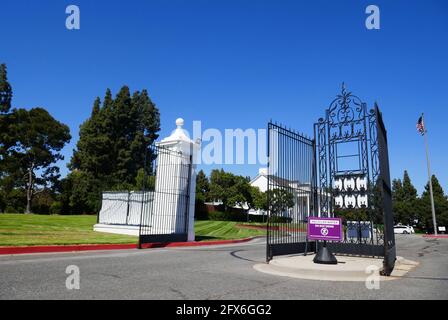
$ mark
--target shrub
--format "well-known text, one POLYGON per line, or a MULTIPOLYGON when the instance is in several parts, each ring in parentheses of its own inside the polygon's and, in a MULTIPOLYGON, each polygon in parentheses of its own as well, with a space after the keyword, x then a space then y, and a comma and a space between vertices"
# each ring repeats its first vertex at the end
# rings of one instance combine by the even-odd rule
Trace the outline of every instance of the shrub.
POLYGON ((285 217, 275 216, 270 219, 271 224, 272 223, 290 223, 292 222, 292 218, 288 217, 285 217))
POLYGON ((63 205, 62 202, 58 201, 56 201, 52 203, 49 210, 50 212, 50 214, 61 214, 62 212, 63 205))
POLYGON ((50 208, 54 201, 54 199, 51 191, 47 189, 42 192, 39 193, 34 196, 31 207, 32 212, 38 214, 49 214, 50 212, 50 208))
POLYGON ((195 219, 200 220, 209 220, 208 212, 207 207, 203 202, 197 199, 196 198, 195 209, 195 219))
POLYGON ((247 216, 245 213, 241 212, 230 212, 215 211, 208 213, 208 216, 209 220, 220 221, 230 221, 243 222, 247 221, 247 216))
POLYGON ((5 213, 22 213, 24 212, 24 208, 16 208, 11 206, 7 206, 5 209, 5 213))

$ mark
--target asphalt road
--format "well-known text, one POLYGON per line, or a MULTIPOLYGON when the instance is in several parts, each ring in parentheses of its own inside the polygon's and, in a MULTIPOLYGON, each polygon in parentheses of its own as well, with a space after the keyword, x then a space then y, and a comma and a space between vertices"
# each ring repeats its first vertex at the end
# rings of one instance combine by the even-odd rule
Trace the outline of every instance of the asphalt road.
POLYGON ((255 271, 252 265, 264 262, 265 254, 265 246, 264 239, 257 239, 248 243, 222 246, 136 250, 122 250, 118 251, 0 256, 0 299, 448 299, 448 239, 426 239, 417 235, 397 235, 398 255, 421 263, 418 267, 399 280, 381 282, 379 290, 368 290, 363 282, 332 282, 304 280, 273 276, 255 271), (66 285, 66 267, 75 264, 80 270, 80 289, 67 290, 66 285))

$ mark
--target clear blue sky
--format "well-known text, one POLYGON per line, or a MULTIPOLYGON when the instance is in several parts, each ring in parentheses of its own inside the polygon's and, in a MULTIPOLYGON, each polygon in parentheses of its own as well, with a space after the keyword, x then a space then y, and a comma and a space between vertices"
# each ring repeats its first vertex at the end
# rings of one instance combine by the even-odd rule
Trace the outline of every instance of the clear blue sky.
MULTIPOLYGON (((59 120, 69 125, 73 136, 71 143, 63 150, 67 162, 78 139, 78 127, 90 114, 92 103, 96 96, 103 96, 107 86, 115 93, 125 83, 133 90, 146 88, 161 111, 162 138, 173 129, 175 119, 180 116, 186 120, 186 129, 191 129, 192 120, 201 120, 204 128, 265 128, 268 120, 272 118, 311 135, 313 122, 323 115, 329 103, 339 91, 342 82, 371 106, 376 100, 383 112, 389 135, 389 146, 392 178, 401 176, 404 169, 408 170, 415 185, 421 192, 427 179, 423 138, 416 133, 415 124, 420 113, 425 111, 433 170, 448 193, 448 1, 414 1, 406 0, 370 1, 348 0, 318 1, 206 0, 48 1, 2 0, 0 10, 0 61, 8 64, 9 78, 14 90, 13 106, 18 107, 45 107, 59 120), (71 32, 65 28, 65 7, 70 4, 79 5, 81 12, 81 30, 71 32), (364 9, 370 4, 378 5, 381 11, 381 30, 366 30, 364 9)), ((240 174, 255 176, 259 166, 235 165, 225 168, 240 174)), ((66 174, 65 162, 60 166, 66 174)))

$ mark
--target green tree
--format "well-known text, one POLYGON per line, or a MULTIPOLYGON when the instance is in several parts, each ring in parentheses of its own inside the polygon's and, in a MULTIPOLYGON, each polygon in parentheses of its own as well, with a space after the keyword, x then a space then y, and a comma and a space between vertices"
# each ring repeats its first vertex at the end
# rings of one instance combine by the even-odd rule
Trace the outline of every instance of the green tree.
POLYGON ((107 110, 97 110, 101 100, 97 97, 92 108, 92 116, 80 126, 80 138, 77 143, 77 150, 74 151, 69 167, 72 170, 77 169, 89 173, 93 178, 98 179, 105 178, 112 174, 114 158, 111 151, 113 147, 113 142, 108 132, 108 123, 103 118, 102 114, 107 114, 107 110))
POLYGON ((135 189, 138 191, 143 190, 152 190, 152 192, 155 188, 155 176, 153 175, 148 175, 146 174, 144 169, 140 168, 137 173, 135 189))
POLYGON ((249 181, 247 177, 232 175, 233 185, 227 190, 228 196, 226 205, 234 207, 238 206, 242 209, 246 204, 251 208, 253 200, 252 201, 251 187, 249 181))
MULTIPOLYGON (((4 141, 8 138, 8 122, 7 124, 8 117, 4 114, 8 113, 11 107, 12 93, 12 89, 8 81, 7 76, 7 70, 5 64, 1 64, 0 67, 0 184, 4 176, 4 171, 5 169, 1 167, 3 159, 5 155, 4 141)), ((5 189, 2 187, 0 197, 0 210, 6 206, 6 196, 5 189)))
POLYGON ((26 207, 25 212, 30 214, 33 197, 38 193, 43 192, 46 188, 51 187, 56 183, 59 177, 59 168, 54 165, 57 161, 62 160, 63 156, 60 152, 65 144, 69 142, 71 138, 69 128, 65 125, 56 120, 43 108, 34 108, 28 111, 24 109, 14 109, 11 113, 6 116, 7 129, 2 135, 1 166, 3 174, 16 181, 13 187, 24 188, 26 195, 26 207))
MULTIPOLYGON (((101 108, 99 97, 95 100, 90 118, 83 123, 80 128, 80 137, 68 168, 72 170, 79 170, 88 175, 91 181, 97 184, 94 189, 112 190, 123 189, 129 189, 141 186, 144 172, 140 170, 146 170, 146 174, 149 178, 152 169, 150 165, 155 156, 150 147, 158 137, 157 133, 160 129, 160 116, 159 111, 151 100, 146 90, 136 92, 131 96, 128 86, 123 86, 113 100, 111 90, 107 89, 101 108)), ((91 206, 88 211, 95 210, 91 206)))
POLYGON ((413 201, 417 198, 417 191, 415 187, 413 185, 410 178, 408 173, 406 169, 404 172, 403 179, 403 194, 404 200, 413 201))
POLYGON ((1 64, 0 67, 0 113, 8 113, 11 107, 12 95, 12 90, 11 86, 8 81, 7 76, 7 68, 5 64, 1 64))
MULTIPOLYGON (((434 201, 435 210, 437 225, 444 226, 448 226, 448 201, 447 197, 444 193, 443 189, 435 175, 432 175, 432 182, 434 201)), ((419 214, 418 217, 424 227, 429 231, 433 230, 432 211, 431 204, 429 187, 429 183, 425 184, 425 189, 419 202, 418 210, 419 214)))
POLYGON ((408 173, 405 169, 403 176, 403 180, 398 179, 394 179, 392 183, 392 194, 393 204, 394 218, 395 222, 400 222, 404 224, 412 224, 417 215, 417 211, 416 208, 418 197, 416 188, 413 185, 408 173))
POLYGON ((222 201, 225 210, 227 211, 229 207, 239 206, 241 207, 252 202, 250 188, 249 179, 246 177, 238 176, 228 172, 226 172, 222 169, 220 170, 214 169, 210 175, 210 184, 209 199, 216 201, 222 201))
POLYGON ((229 194, 228 191, 234 184, 233 175, 230 173, 226 173, 223 169, 219 170, 215 169, 210 172, 210 193, 209 191, 210 200, 217 201, 221 200, 226 208, 228 205, 229 194))
POLYGON ((393 179, 392 184, 392 200, 395 202, 403 201, 403 185, 401 179, 393 179))
POLYGON ((259 188, 257 187, 252 186, 251 185, 250 190, 252 201, 253 202, 249 203, 250 207, 255 210, 262 210, 267 211, 268 209, 267 197, 265 192, 261 192, 259 188))
POLYGON ((196 200, 202 203, 203 203, 207 200, 209 191, 210 191, 210 184, 208 179, 206 175, 203 170, 200 170, 197 175, 196 178, 196 200))
POLYGON ((294 199, 294 195, 290 192, 288 190, 279 188, 274 188, 276 189, 268 190, 266 193, 269 200, 269 211, 273 214, 278 216, 282 216, 291 208, 295 206, 294 199))
POLYGON ((101 207, 101 195, 103 187, 100 181, 87 173, 79 170, 75 170, 66 175, 68 176, 61 180, 60 193, 58 200, 62 205, 62 213, 79 214, 93 214, 99 211, 101 207))

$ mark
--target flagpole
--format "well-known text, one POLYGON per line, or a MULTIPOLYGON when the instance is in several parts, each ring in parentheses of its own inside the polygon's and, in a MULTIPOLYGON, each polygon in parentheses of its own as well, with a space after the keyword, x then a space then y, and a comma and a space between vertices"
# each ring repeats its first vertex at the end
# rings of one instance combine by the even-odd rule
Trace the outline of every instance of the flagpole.
POLYGON ((430 168, 430 162, 429 155, 427 138, 426 133, 426 128, 424 120, 424 115, 422 112, 422 122, 424 126, 423 131, 423 133, 426 149, 427 166, 429 183, 430 195, 431 202, 432 216, 433 223, 434 229, 434 234, 437 235, 437 226, 435 212, 434 200, 433 196, 432 179, 430 168))

